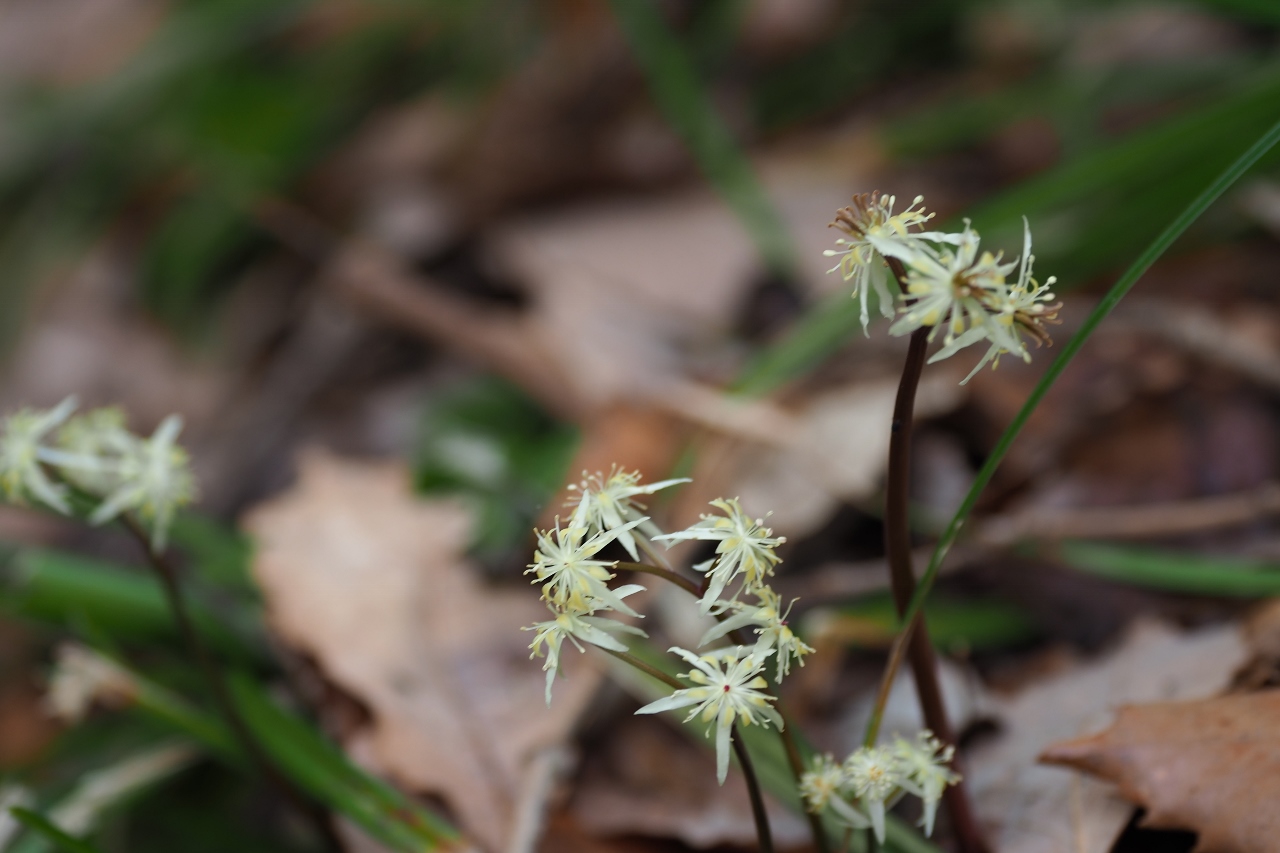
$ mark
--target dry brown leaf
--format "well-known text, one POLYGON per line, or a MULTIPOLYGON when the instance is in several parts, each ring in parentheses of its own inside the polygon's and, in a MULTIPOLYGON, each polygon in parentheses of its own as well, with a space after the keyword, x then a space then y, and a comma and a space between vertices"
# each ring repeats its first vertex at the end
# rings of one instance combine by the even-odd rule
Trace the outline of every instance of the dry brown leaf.
POLYGON ((1118 784, 1121 795, 1146 809, 1145 824, 1157 828, 1193 830, 1200 835, 1196 850, 1202 853, 1247 853, 1275 848, 1280 834, 1280 813, 1274 809, 1280 790, 1280 690, 1239 694, 1192 702, 1170 702, 1120 707, 1113 725, 1099 734, 1051 745, 1040 757, 1045 762, 1073 767, 1118 784))
POLYGON ((995 712, 1001 723, 1001 734, 968 753, 967 774, 978 813, 1000 853, 1105 853, 1128 821, 1133 807, 1116 797, 1108 784, 1035 763, 1046 744, 1080 735, 1104 725, 1117 704, 1198 698, 1221 691, 1246 653, 1238 629, 1226 627, 1183 633, 1159 623, 1138 622, 1113 652, 1099 659, 1069 663, 1059 672, 1009 698, 994 699, 995 712))
POLYGON ((456 503, 417 500, 411 495, 408 474, 400 464, 360 464, 314 452, 301 459, 299 481, 291 491, 252 511, 245 524, 259 544, 253 570, 266 598, 270 623, 283 640, 314 658, 330 680, 368 707, 372 722, 347 744, 357 758, 416 791, 436 795, 449 804, 469 835, 491 851, 505 849, 511 838, 529 833, 517 815, 536 822, 540 812, 528 805, 527 787, 546 788, 534 767, 545 753, 557 750, 598 683, 599 674, 584 661, 570 661, 571 677, 558 683, 553 708, 545 707, 541 669, 528 659, 528 636, 518 629, 546 617, 536 596, 486 589, 462 559, 471 519, 456 503))

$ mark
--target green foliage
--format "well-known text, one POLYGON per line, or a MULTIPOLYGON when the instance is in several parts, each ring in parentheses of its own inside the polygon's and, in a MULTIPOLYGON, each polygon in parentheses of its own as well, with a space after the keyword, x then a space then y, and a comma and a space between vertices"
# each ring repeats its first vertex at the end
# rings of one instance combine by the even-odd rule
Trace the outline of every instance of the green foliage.
MULTIPOLYGON (((1014 646, 1034 638, 1038 632, 1034 623, 1017 607, 992 599, 966 600, 935 596, 923 609, 932 641, 939 648, 952 653, 961 653, 1014 646)), ((900 626, 899 620, 891 596, 886 593, 867 597, 857 602, 841 606, 828 616, 837 621, 830 626, 837 636, 849 635, 851 644, 882 648, 890 642, 900 626), (842 631, 840 627, 847 619, 848 631, 842 631)))
POLYGON ((102 853, 96 847, 82 840, 69 835, 43 816, 28 809, 16 807, 10 809, 10 813, 25 827, 41 836, 57 848, 68 853, 102 853))
POLYGON ((415 469, 416 486, 422 492, 455 495, 470 503, 477 521, 473 547, 482 556, 500 556, 526 540, 540 510, 562 485, 578 439, 577 430, 552 420, 537 404, 508 383, 492 378, 482 378, 437 396, 424 419, 415 469))
POLYGON ((1068 566, 1118 582, 1189 594, 1248 598, 1280 595, 1280 566, 1268 562, 1218 556, 1203 556, 1128 546, 1069 540, 1047 550, 1048 555, 1056 558, 1068 566))

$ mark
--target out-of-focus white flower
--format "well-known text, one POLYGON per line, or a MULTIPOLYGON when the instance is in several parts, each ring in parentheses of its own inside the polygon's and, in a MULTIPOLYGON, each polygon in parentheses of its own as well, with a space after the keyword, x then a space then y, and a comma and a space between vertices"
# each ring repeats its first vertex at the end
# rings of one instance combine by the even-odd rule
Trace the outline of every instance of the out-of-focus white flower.
POLYGON ((63 423, 75 409, 76 400, 69 396, 53 409, 42 411, 25 408, 5 418, 0 429, 0 486, 9 500, 19 503, 34 499, 64 514, 70 514, 70 509, 65 496, 65 487, 50 480, 42 464, 61 464, 73 460, 54 448, 46 447, 42 444, 48 434, 63 423))
POLYGON ((639 471, 628 472, 615 465, 606 478, 600 471, 590 475, 584 472, 584 479, 578 484, 569 486, 569 491, 581 491, 581 498, 569 504, 576 507, 569 527, 582 527, 598 531, 619 531, 617 539, 634 561, 639 559, 635 535, 630 527, 624 527, 630 522, 637 522, 636 531, 651 539, 662 534, 660 529, 644 514, 645 505, 634 500, 637 496, 651 495, 660 490, 678 484, 690 482, 688 478, 670 479, 646 485, 640 483, 641 475, 639 471))
MULTIPOLYGON (((581 643, 587 643, 620 652, 628 652, 628 647, 614 637, 614 633, 627 633, 640 636, 648 636, 641 630, 614 620, 590 615, 596 611, 580 612, 561 610, 549 606, 555 618, 521 629, 537 631, 530 646, 531 658, 545 654, 544 670, 547 674, 545 692, 546 704, 550 705, 554 679, 559 669, 561 646, 566 637, 581 652, 585 651, 581 643)), ((614 594, 621 598, 645 589, 638 585, 627 585, 614 590, 614 594)))
POLYGON ((852 295, 860 300, 860 319, 866 334, 869 324, 868 291, 875 290, 881 311, 887 319, 894 315, 894 297, 889 284, 890 276, 885 257, 909 258, 926 248, 925 240, 947 240, 949 235, 909 231, 931 219, 934 215, 916 207, 924 200, 918 195, 909 207, 897 214, 892 213, 896 197, 872 192, 854 196, 852 205, 839 210, 831 226, 839 229, 849 236, 836 239, 838 249, 824 251, 825 256, 841 258, 839 262, 830 272, 840 271, 845 280, 853 282, 852 295))
POLYGON ((8 850, 10 844, 19 833, 24 829, 24 825, 13 816, 11 809, 16 808, 32 808, 35 804, 35 799, 30 789, 18 784, 6 783, 0 787, 0 850, 8 850))
POLYGON ((138 440, 119 458, 118 484, 88 518, 92 524, 102 524, 123 512, 136 511, 141 521, 151 528, 151 547, 154 552, 162 551, 167 543, 168 530, 177 509, 191 501, 195 495, 195 484, 186 451, 175 443, 182 426, 182 419, 176 415, 170 415, 163 420, 150 438, 138 440))
POLYGON ((813 768, 802 774, 799 787, 801 795, 805 802, 807 810, 813 813, 819 813, 826 807, 832 798, 838 798, 847 781, 843 765, 836 762, 830 754, 815 757, 813 768))
POLYGON ((844 765, 848 785, 871 821, 871 826, 879 843, 884 842, 886 809, 889 801, 902 787, 905 777, 901 766, 894 751, 886 746, 860 748, 847 758, 844 765))
POLYGON ((896 738, 892 748, 899 763, 903 778, 899 783, 904 789, 921 798, 923 805, 923 815, 921 821, 926 837, 931 835, 939 802, 947 786, 958 783, 961 777, 947 767, 954 754, 954 746, 945 746, 927 730, 919 732, 915 742, 908 741, 900 737, 896 738))
POLYGON ((130 672, 97 652, 76 643, 65 643, 57 649, 57 657, 45 699, 45 707, 56 718, 68 723, 76 723, 83 719, 96 700, 110 704, 126 703, 132 700, 138 689, 138 682, 130 672))
POLYGON ((850 783, 845 765, 836 763, 830 754, 816 758, 812 769, 802 774, 800 784, 800 792, 808 811, 817 814, 829 807, 846 824, 856 829, 866 829, 872 826, 871 820, 843 797, 850 783))
POLYGON ((636 714, 648 714, 694 706, 686 718, 686 723, 701 715, 702 722, 715 723, 716 733, 717 777, 720 784, 724 783, 727 773, 732 727, 737 720, 743 726, 755 724, 783 729, 783 720, 770 703, 777 699, 762 690, 767 689, 767 680, 760 674, 767 654, 740 647, 700 656, 679 647, 672 647, 670 651, 680 656, 695 668, 681 677, 693 682, 696 686, 678 690, 637 710, 636 714))
POLYGON ((543 583, 543 598, 560 609, 580 613, 603 609, 611 609, 633 616, 639 615, 622 601, 621 597, 606 585, 616 575, 608 570, 617 562, 593 559, 595 555, 616 538, 621 530, 636 526, 640 521, 630 522, 615 530, 603 531, 587 537, 587 529, 583 527, 560 528, 558 518, 555 529, 546 531, 536 531, 537 543, 534 560, 525 573, 535 575, 534 583, 543 583))
POLYGON ((744 576, 744 588, 752 592, 762 586, 780 561, 773 549, 787 540, 783 537, 773 537, 771 529, 763 527, 763 519, 752 520, 743 510, 737 498, 712 500, 710 504, 724 512, 723 516, 704 514, 699 521, 686 530, 660 536, 655 538, 668 541, 697 540, 718 541, 715 559, 694 567, 707 574, 708 584, 706 592, 699 602, 702 612, 707 613, 719 602, 726 585, 740 574, 744 576))
POLYGON ((724 603, 726 607, 738 611, 707 631, 701 639, 699 645, 703 646, 738 629, 753 626, 758 637, 757 648, 770 650, 776 655, 776 682, 780 683, 783 678, 789 675, 792 659, 804 665, 803 657, 815 650, 796 636, 789 626, 788 617, 793 601, 784 609, 776 592, 766 585, 758 588, 753 593, 759 600, 759 604, 751 605, 736 601, 724 603))
POLYGON ((127 430, 124 411, 117 407, 104 407, 71 417, 61 428, 58 435, 58 446, 60 450, 84 462, 79 465, 62 467, 61 472, 72 483, 90 493, 100 497, 114 491, 121 483, 121 460, 136 452, 140 439, 127 430))

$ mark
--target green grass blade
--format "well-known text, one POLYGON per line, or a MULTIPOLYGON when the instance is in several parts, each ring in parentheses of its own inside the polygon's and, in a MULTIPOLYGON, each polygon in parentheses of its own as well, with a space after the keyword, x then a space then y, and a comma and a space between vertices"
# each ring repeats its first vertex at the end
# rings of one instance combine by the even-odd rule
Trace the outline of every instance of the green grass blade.
POLYGON ((38 834, 57 847, 69 853, 103 853, 99 849, 85 841, 70 835, 58 827, 45 817, 31 810, 19 807, 14 807, 9 810, 13 817, 34 833, 38 834))
POLYGON ((232 691, 237 707, 254 735, 263 746, 274 765, 312 795, 348 816, 378 840, 406 853, 425 853, 447 845, 460 837, 457 830, 433 813, 420 807, 400 792, 358 768, 308 724, 280 708, 249 678, 237 677, 231 680, 232 691))
POLYGON ((1203 191, 1148 247, 1111 288, 1064 347, 1034 388, 1020 411, 999 439, 977 475, 968 493, 938 541, 928 566, 921 578, 902 620, 903 625, 911 624, 923 607, 926 598, 938 576, 942 563, 985 488, 1031 415, 1057 379, 1096 329, 1153 263, 1229 188, 1280 141, 1280 122, 1277 122, 1203 191))
POLYGON ((689 147, 703 173, 742 222, 770 269, 777 274, 790 276, 796 268, 796 255, 784 222, 757 179, 751 165, 715 111, 684 47, 671 33, 662 19, 659 5, 647 0, 610 0, 610 4, 646 76, 654 99, 668 120, 689 147))
POLYGON ((1119 582, 1190 594, 1248 598, 1280 595, 1280 567, 1273 563, 1231 558, 1181 554, 1150 549, 1080 541, 1067 541, 1047 550, 1047 555, 1054 557, 1070 567, 1119 582))

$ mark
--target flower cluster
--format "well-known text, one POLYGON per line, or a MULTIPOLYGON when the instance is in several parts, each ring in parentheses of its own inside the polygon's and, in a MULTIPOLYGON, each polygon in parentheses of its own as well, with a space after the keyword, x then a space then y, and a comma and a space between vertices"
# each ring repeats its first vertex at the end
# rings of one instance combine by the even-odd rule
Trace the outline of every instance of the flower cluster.
POLYGON ((101 524, 124 513, 133 513, 150 529, 152 549, 163 550, 175 511, 195 498, 195 485, 186 452, 175 443, 183 422, 177 415, 168 416, 148 439, 127 431, 123 412, 114 408, 97 409, 75 417, 75 399, 69 398, 48 411, 24 409, 0 421, 0 488, 8 500, 21 504, 40 503, 67 515, 72 512, 68 497, 72 487, 98 503, 89 515, 90 523, 101 524))
POLYGON ((989 362, 995 363, 1006 352, 1029 362, 1028 340, 1038 344, 1051 342, 1044 325, 1056 322, 1059 305, 1053 301, 1053 276, 1041 284, 1033 276, 1030 229, 1024 218, 1024 244, 1020 260, 1002 263, 1002 256, 981 250, 979 235, 968 222, 960 233, 911 231, 933 217, 916 206, 923 200, 917 197, 909 208, 893 215, 894 198, 873 193, 856 196, 853 205, 839 211, 832 225, 849 236, 836 239, 838 248, 825 253, 841 260, 834 268, 853 284, 853 294, 861 299, 864 332, 870 320, 866 304, 868 287, 876 291, 883 315, 897 318, 888 331, 893 335, 905 335, 923 327, 931 327, 931 340, 943 329, 943 346, 930 361, 942 360, 970 345, 985 341, 989 348, 967 379, 989 362), (895 302, 889 288, 889 263, 896 266, 903 290, 895 302))
POLYGON ((643 588, 634 584, 610 589, 618 563, 595 559, 602 548, 615 540, 637 562, 643 553, 662 572, 670 569, 653 544, 658 541, 669 547, 683 540, 716 541, 715 557, 694 567, 705 575, 699 609, 719 620, 700 640, 700 648, 750 629, 756 635, 753 643, 713 649, 703 654, 677 647, 669 649, 693 668, 679 677, 692 684, 640 709, 637 713, 651 713, 693 706, 686 722, 698 717, 714 727, 719 781, 725 781, 733 724, 783 727, 764 674, 770 658, 776 661, 775 676, 779 683, 812 650, 788 627, 789 608, 767 584, 780 560, 774 550, 785 540, 745 513, 737 499, 716 499, 710 504, 721 513, 705 515, 686 530, 664 534, 636 499, 688 480, 676 479, 643 485, 639 473, 613 468, 609 474, 587 475, 570 489, 578 493, 568 527, 536 532, 538 546, 528 572, 534 575, 554 618, 525 629, 537 631, 531 647, 534 656, 544 654, 548 702, 565 637, 581 651, 586 643, 617 652, 627 651, 618 634, 644 635, 637 628, 599 615, 609 611, 638 616, 622 599, 643 588), (738 599, 745 594, 756 599, 750 603, 738 599))
POLYGON ((829 755, 817 757, 812 768, 802 776, 800 790, 809 811, 820 814, 828 808, 837 819, 856 829, 872 828, 879 842, 884 842, 886 810, 907 794, 919 797, 923 804, 922 826, 926 835, 931 835, 939 802, 946 787, 960 781, 959 775, 948 768, 955 749, 944 745, 926 729, 912 742, 899 737, 892 744, 858 748, 839 764, 829 755))

